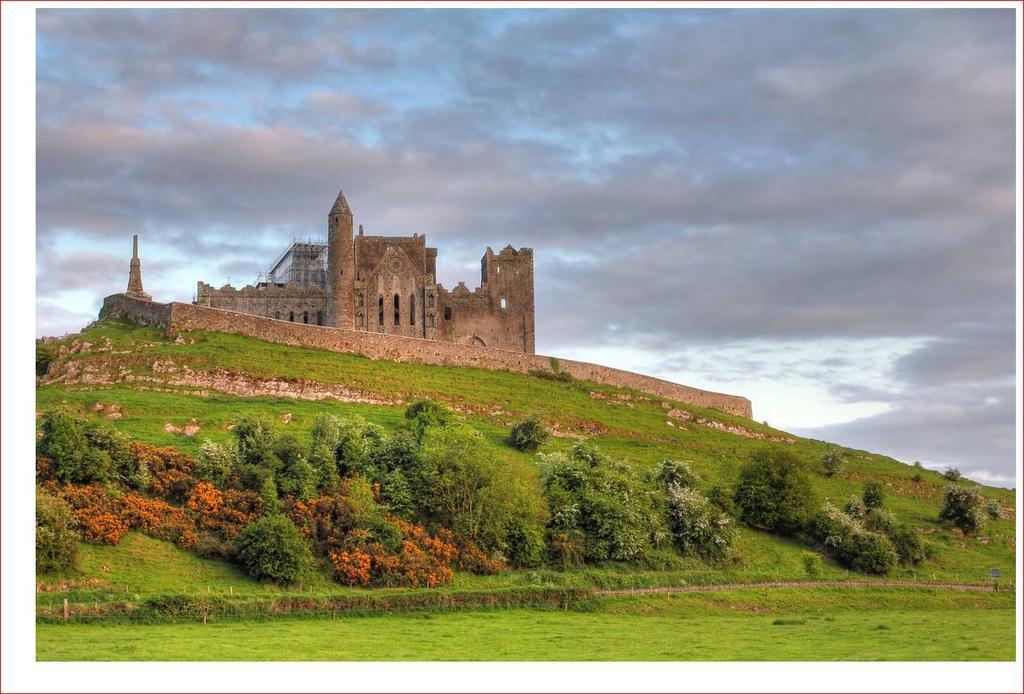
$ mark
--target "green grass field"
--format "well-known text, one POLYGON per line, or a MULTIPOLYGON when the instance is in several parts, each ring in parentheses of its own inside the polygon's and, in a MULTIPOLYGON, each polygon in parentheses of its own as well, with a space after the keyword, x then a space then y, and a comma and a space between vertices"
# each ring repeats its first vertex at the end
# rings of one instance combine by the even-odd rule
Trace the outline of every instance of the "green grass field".
POLYGON ((951 595, 946 592, 860 590, 853 590, 851 601, 842 591, 779 590, 767 597, 753 591, 605 600, 592 612, 545 610, 504 610, 241 622, 146 625, 38 625, 36 657, 40 660, 346 660, 535 661, 620 660, 624 661, 737 660, 907 661, 926 660, 1012 660, 1014 656, 1014 614, 1012 594, 951 595))

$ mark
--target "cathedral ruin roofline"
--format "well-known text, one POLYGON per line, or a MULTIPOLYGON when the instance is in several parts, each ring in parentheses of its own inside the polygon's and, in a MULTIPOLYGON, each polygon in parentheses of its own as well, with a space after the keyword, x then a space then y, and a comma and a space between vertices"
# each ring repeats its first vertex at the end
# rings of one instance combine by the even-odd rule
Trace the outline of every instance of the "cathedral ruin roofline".
POLYGON ((259 273, 254 284, 237 289, 227 284, 218 289, 199 283, 195 305, 307 325, 311 324, 452 343, 475 344, 533 354, 535 350, 533 256, 513 257, 508 250, 499 255, 489 248, 476 288, 464 282, 450 294, 437 281, 438 248, 427 246, 427 235, 420 230, 406 235, 367 235, 361 223, 357 237, 351 208, 344 191, 339 191, 327 219, 327 243, 315 238, 292 238, 291 245, 275 258, 268 271, 259 273), (489 267, 496 276, 509 268, 499 281, 487 282, 489 267))

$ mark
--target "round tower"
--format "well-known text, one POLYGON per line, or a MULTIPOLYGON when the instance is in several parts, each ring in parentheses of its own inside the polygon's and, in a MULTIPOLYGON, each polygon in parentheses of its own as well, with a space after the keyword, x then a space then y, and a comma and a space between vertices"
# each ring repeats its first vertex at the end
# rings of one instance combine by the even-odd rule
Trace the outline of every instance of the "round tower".
POLYGON ((334 327, 351 329, 355 327, 353 304, 355 273, 354 269, 353 216, 343 191, 339 191, 337 198, 328 216, 328 266, 327 270, 328 290, 327 324, 334 327))

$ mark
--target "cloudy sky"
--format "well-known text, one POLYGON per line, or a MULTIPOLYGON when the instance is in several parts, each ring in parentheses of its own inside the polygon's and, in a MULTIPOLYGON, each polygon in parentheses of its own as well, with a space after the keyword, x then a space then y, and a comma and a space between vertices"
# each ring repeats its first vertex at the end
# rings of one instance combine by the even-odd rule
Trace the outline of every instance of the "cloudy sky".
POLYGON ((37 11, 37 335, 76 331, 96 316, 102 296, 125 289, 131 234, 140 233, 145 285, 158 300, 191 300, 197 280, 245 285, 295 237, 325 236, 327 212, 341 187, 368 234, 425 234, 439 249, 439 280, 477 285, 482 250, 512 244, 536 249, 537 351, 594 361, 752 398, 755 417, 784 429, 943 468, 952 464, 978 480, 1014 486, 1014 26, 1012 9, 938 10, 46 10, 37 11))

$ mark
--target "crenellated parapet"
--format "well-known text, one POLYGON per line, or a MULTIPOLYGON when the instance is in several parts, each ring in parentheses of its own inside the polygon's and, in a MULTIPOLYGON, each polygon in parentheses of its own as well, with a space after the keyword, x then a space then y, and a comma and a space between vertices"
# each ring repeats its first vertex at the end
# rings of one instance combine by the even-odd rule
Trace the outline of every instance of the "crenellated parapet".
POLYGON ((291 283, 283 286, 274 284, 259 286, 249 285, 239 288, 228 285, 224 285, 218 288, 200 281, 197 284, 197 300, 200 304, 203 297, 228 299, 235 298, 287 298, 298 297, 313 298, 326 296, 326 290, 316 285, 307 285, 303 286, 296 283, 291 283))

